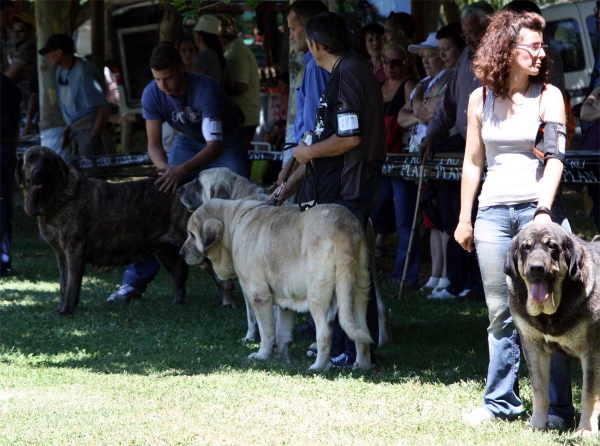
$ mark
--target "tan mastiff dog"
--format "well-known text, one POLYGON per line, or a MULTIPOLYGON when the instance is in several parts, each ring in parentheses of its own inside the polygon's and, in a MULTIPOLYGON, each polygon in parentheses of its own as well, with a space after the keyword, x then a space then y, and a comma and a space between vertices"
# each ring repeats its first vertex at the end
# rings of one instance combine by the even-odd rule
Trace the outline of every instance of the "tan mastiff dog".
MULTIPOLYGON (((203 203, 211 199, 216 198, 235 200, 241 199, 250 200, 256 200, 265 202, 270 198, 263 189, 245 178, 224 167, 218 167, 205 170, 199 173, 195 180, 179 188, 181 202, 192 212, 199 208, 203 203)), ((380 346, 391 342, 391 331, 389 325, 388 312, 380 292, 375 266, 375 240, 372 225, 368 225, 367 239, 369 248, 369 268, 374 281, 378 309, 379 331, 378 343, 380 346)), ((259 336, 257 321, 251 306, 246 304, 247 312, 248 329, 244 341, 257 341, 259 336)), ((234 285, 225 282, 232 290, 234 285)))
POLYGON ((189 265, 200 264, 207 256, 220 279, 238 278, 246 299, 254 311, 258 322, 261 340, 259 351, 250 355, 249 359, 269 359, 276 347, 278 355, 287 355, 293 325, 288 322, 288 312, 281 312, 276 339, 273 305, 300 312, 310 311, 316 327, 318 355, 310 370, 327 370, 330 366, 330 354, 333 317, 337 310, 341 326, 356 343, 357 356, 355 367, 363 369, 370 367, 369 345, 372 341, 366 322, 366 314, 369 285, 369 264, 366 240, 359 222, 347 209, 337 205, 320 205, 304 212, 293 206, 270 207, 265 202, 240 200, 236 201, 215 199, 207 201, 194 212, 188 223, 188 238, 180 252, 189 265))

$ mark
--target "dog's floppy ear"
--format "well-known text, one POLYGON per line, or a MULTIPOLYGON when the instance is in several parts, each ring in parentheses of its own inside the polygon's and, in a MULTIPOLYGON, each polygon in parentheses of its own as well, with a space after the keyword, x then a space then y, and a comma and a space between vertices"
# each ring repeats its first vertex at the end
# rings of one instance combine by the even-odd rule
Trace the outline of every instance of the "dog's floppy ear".
POLYGON ((212 184, 210 188, 210 198, 212 199, 216 198, 225 199, 231 199, 232 190, 230 182, 220 182, 222 183, 212 184))
POLYGON ((581 280, 581 268, 583 264, 584 253, 578 242, 568 235, 565 239, 564 250, 565 261, 568 267, 568 273, 571 279, 575 281, 581 280))
POLYGON ((194 212, 197 209, 203 204, 202 191, 202 187, 200 182, 197 178, 195 180, 180 187, 177 191, 179 193, 181 202, 190 212, 194 212))
POLYGON ((508 251, 505 258, 504 269, 505 274, 506 274, 513 279, 517 279, 519 276, 518 269, 519 251, 519 247, 518 236, 513 238, 508 251))
POLYGON ((17 164, 15 172, 15 180, 19 186, 23 181, 24 179, 22 170, 24 162, 24 155, 22 155, 22 156, 18 158, 17 164))
POLYGON ((204 222, 202 229, 201 239, 203 248, 202 253, 204 256, 208 256, 208 251, 219 241, 222 239, 223 233, 223 222, 215 218, 210 218, 204 222))

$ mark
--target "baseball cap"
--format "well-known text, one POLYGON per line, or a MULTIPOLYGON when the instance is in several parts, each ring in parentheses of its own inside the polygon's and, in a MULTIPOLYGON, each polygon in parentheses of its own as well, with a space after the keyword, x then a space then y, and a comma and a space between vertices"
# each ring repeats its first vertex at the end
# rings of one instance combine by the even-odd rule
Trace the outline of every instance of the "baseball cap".
POLYGON ((192 31, 199 32, 204 32, 217 35, 219 34, 219 21, 216 16, 212 15, 205 14, 200 17, 197 22, 192 31))
POLYGON ((39 50, 38 53, 43 56, 52 51, 59 49, 70 52, 74 53, 75 47, 73 39, 69 36, 65 34, 54 34, 48 38, 46 43, 44 47, 39 50))
POLYGON ((221 14, 218 16, 219 22, 219 36, 228 37, 238 37, 239 31, 237 28, 236 20, 232 16, 228 14, 221 14))
POLYGON ((29 14, 25 12, 21 13, 12 15, 12 20, 13 24, 16 21, 20 21, 31 26, 31 27, 35 29, 36 27, 36 23, 34 17, 29 14))
POLYGON ((413 44, 408 46, 408 51, 412 53, 418 54, 420 49, 438 49, 438 42, 436 36, 437 32, 433 32, 429 33, 425 41, 420 44, 413 44))

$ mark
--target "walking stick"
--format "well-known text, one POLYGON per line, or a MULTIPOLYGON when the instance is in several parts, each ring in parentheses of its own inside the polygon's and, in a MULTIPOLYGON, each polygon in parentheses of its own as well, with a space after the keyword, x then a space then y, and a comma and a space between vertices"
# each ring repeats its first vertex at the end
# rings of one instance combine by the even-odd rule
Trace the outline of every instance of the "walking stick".
POLYGON ((416 203, 412 226, 406 255, 404 268, 398 296, 398 300, 401 300, 403 295, 405 284, 408 267, 410 258, 411 250, 416 228, 418 217, 418 213, 420 209, 420 201, 422 185, 424 177, 425 159, 423 159, 420 169, 416 203))

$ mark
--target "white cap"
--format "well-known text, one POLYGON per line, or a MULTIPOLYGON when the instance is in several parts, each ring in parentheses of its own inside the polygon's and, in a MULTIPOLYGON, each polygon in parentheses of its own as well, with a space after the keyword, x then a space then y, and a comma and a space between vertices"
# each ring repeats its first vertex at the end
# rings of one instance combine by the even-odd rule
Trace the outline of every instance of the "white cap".
POLYGON ((200 17, 197 22, 192 31, 200 32, 200 31, 212 34, 218 35, 219 29, 219 21, 216 16, 210 15, 205 14, 200 17))
POLYGON ((420 44, 413 44, 408 46, 408 51, 412 53, 418 54, 420 49, 430 49, 434 48, 434 49, 438 48, 438 41, 436 37, 437 32, 429 33, 426 40, 420 44))

